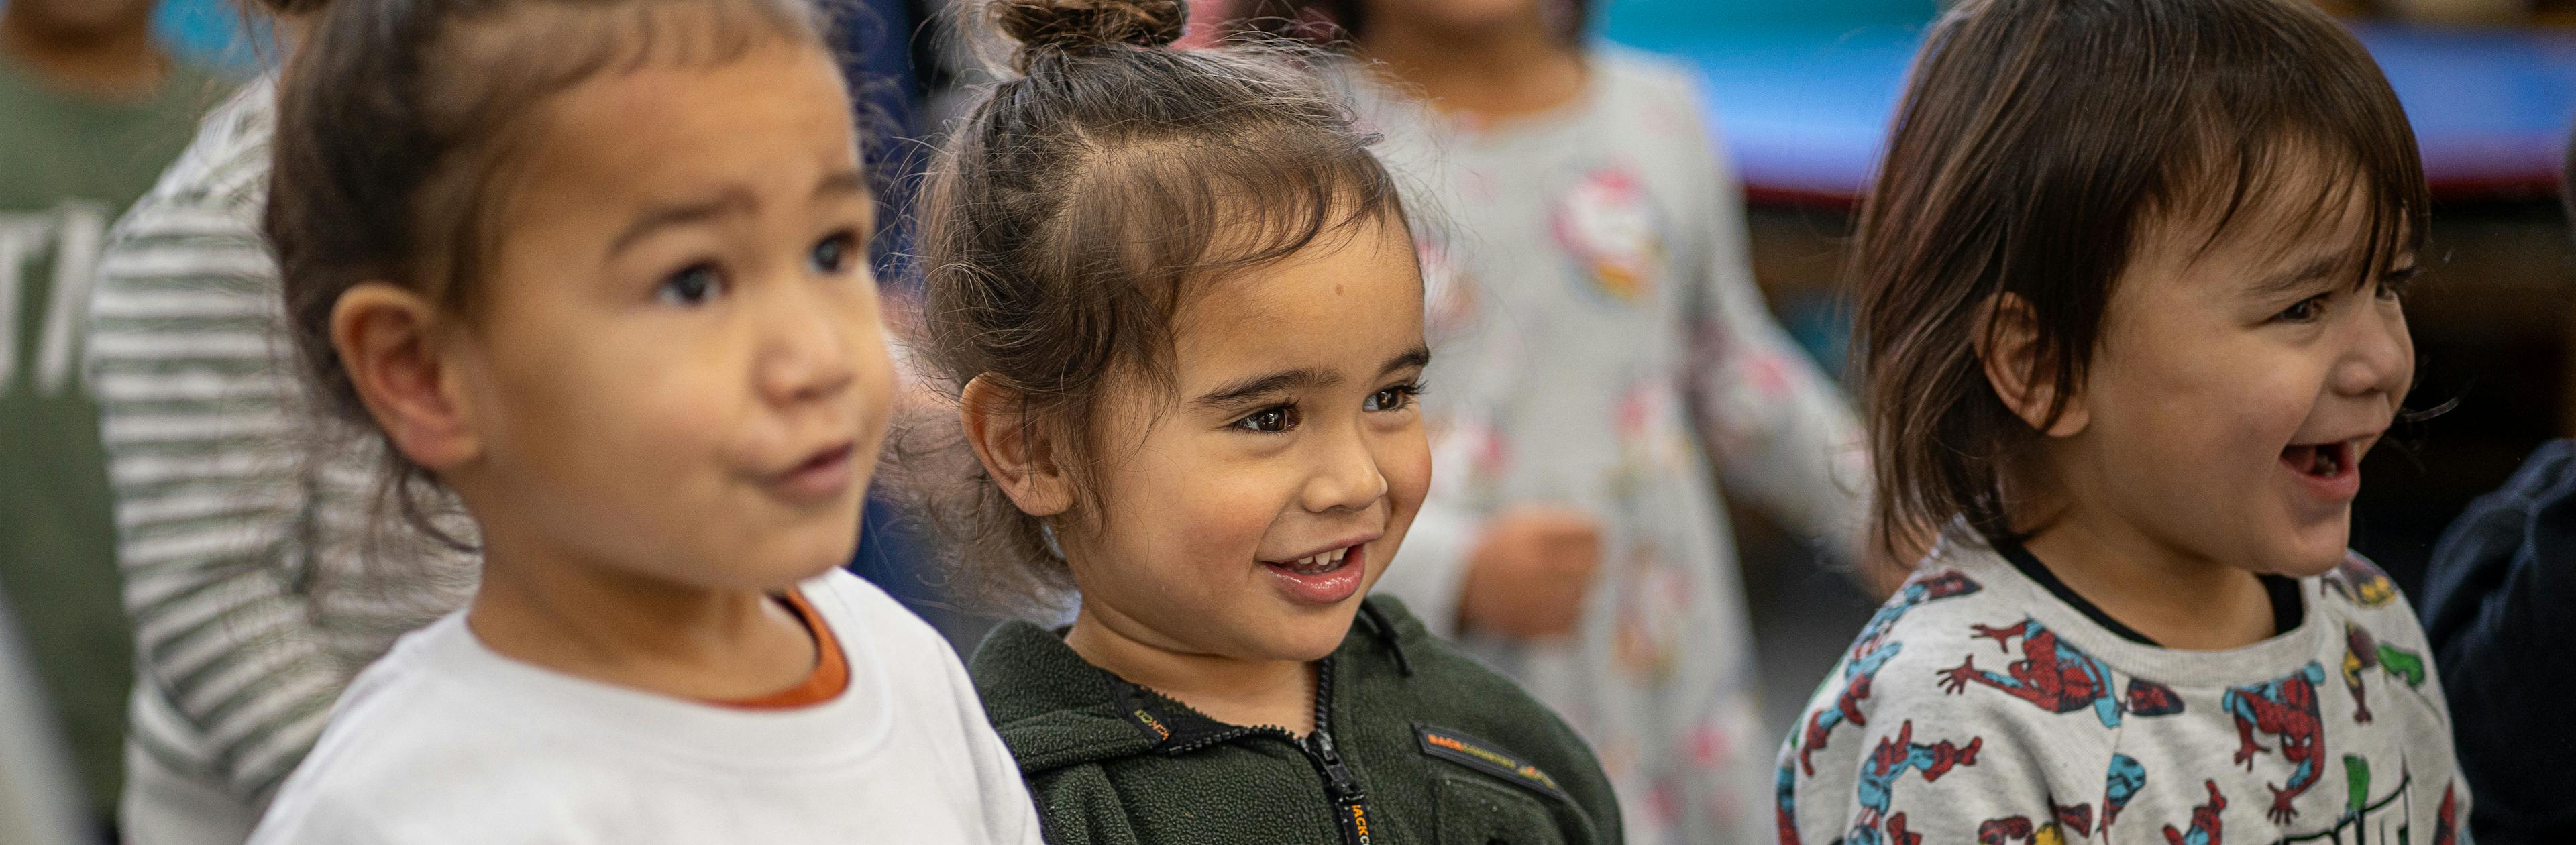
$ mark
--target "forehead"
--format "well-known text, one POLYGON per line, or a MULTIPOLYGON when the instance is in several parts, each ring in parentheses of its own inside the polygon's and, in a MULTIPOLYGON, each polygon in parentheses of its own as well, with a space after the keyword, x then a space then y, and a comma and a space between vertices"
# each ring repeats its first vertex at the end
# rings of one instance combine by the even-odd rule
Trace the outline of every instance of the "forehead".
POLYGON ((2315 152, 2290 152, 2256 168, 2225 167, 2196 181, 2199 188, 2144 215, 2131 249, 2129 275, 2179 276, 2250 284, 2261 280, 2249 272, 2318 269, 2359 280, 2375 266, 2403 262, 2407 236, 2401 212, 2337 157, 2315 152))
POLYGON ((700 64, 664 62, 601 73, 551 97, 539 108, 527 152, 529 183, 564 189, 565 199, 587 202, 658 195, 685 184, 720 181, 756 186, 783 182, 796 191, 810 190, 814 173, 854 168, 857 160, 854 131, 844 88, 828 56, 817 46, 784 38, 768 38, 728 61, 700 64))
POLYGON ((1312 366, 1368 369, 1356 377, 1371 377, 1385 360, 1423 343, 1422 282, 1408 231, 1378 215, 1369 215, 1327 233, 1288 258, 1229 278, 1207 280, 1179 308, 1175 320, 1176 377, 1183 384, 1232 378, 1243 370, 1312 366))

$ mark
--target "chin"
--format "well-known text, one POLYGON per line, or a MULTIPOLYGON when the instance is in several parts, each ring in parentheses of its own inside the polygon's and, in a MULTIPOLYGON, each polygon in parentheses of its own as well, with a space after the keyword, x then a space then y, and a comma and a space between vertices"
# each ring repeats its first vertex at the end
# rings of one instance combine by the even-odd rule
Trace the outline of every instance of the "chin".
POLYGON ((812 531, 775 539, 771 542, 747 548, 757 559, 744 558, 736 561, 746 586, 769 590, 782 589, 822 575, 851 561, 855 553, 857 534, 854 525, 835 532, 812 531))
POLYGON ((2349 541, 2349 521, 2347 517, 2329 523, 2293 529, 2287 533, 2288 543, 2275 549, 2268 572, 2296 578, 2312 577, 2332 571, 2345 560, 2349 541))
MULTIPOLYGON (((1271 657, 1278 659, 1312 662, 1328 656, 1339 647, 1345 638, 1352 622, 1352 612, 1332 614, 1342 622, 1339 626, 1333 626, 1320 619, 1298 619, 1281 626, 1264 644, 1271 657)), ((1358 602, 1353 601, 1350 608, 1355 611, 1358 602)))

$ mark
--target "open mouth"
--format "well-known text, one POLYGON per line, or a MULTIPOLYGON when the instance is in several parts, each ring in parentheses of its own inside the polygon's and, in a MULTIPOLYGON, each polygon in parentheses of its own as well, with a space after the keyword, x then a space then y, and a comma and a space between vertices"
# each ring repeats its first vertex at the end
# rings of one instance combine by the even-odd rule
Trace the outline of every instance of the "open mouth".
POLYGON ((1359 594, 1363 588, 1368 565, 1367 539, 1290 560, 1262 561, 1270 576, 1270 581, 1282 596, 1297 604, 1315 607, 1336 606, 1359 594))
POLYGON ((2313 478, 2324 479, 2338 478, 2353 468, 2357 461, 2355 441, 2345 440, 2319 444, 2293 444, 2283 449, 2280 460, 2293 471, 2313 478))
POLYGON ((1296 575, 1310 576, 1327 574, 1342 568, 1354 546, 1339 548, 1302 558, 1285 561, 1263 561, 1267 565, 1296 575))

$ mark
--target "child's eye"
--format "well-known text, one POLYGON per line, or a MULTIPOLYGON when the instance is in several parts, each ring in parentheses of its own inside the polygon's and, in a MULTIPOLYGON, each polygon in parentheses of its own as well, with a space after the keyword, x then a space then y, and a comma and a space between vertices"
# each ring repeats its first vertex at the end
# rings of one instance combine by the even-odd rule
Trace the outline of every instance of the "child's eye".
POLYGON ((1299 420, 1295 407, 1291 405, 1279 405, 1257 411, 1233 423, 1231 427, 1249 431, 1271 433, 1284 432, 1295 427, 1299 420))
POLYGON ((814 246, 809 256, 810 265, 818 272, 829 275, 835 275, 845 272, 852 259, 852 255, 857 251, 857 235, 848 231, 841 231, 828 236, 814 246))
POLYGON ((666 277, 655 290, 657 299, 666 304, 685 306, 701 305, 723 293, 726 286, 721 273, 714 265, 701 263, 685 268, 666 277))
POLYGON ((2275 319, 2296 323, 2302 323, 2314 321, 2320 317, 2325 306, 2326 294, 2320 294, 2300 301, 2275 315, 2275 319))
POLYGON ((1396 411, 1411 406, 1423 388, 1418 382, 1385 388, 1372 395, 1364 407, 1364 411, 1396 411))

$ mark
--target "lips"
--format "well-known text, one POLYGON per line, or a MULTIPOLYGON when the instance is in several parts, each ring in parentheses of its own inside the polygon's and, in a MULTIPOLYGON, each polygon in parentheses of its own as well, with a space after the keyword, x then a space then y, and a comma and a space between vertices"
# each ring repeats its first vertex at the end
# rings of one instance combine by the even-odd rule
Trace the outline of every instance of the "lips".
POLYGON ((1367 554, 1366 540, 1286 560, 1261 562, 1271 575, 1273 583, 1285 598, 1297 603, 1312 605, 1330 605, 1342 602, 1357 594, 1364 580, 1367 554))
POLYGON ((815 450, 794 466, 770 476, 769 486, 785 498, 797 501, 826 500, 836 498, 855 481, 854 442, 844 441, 815 450))

